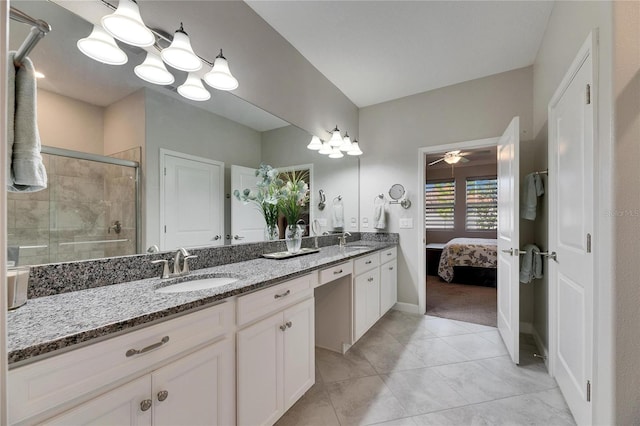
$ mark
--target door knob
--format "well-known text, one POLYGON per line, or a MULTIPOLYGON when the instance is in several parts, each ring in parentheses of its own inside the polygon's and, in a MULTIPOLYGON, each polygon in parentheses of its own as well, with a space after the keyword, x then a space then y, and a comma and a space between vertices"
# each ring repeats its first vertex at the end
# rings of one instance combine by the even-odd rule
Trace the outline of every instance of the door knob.
POLYGON ((215 241, 220 240, 221 238, 221 236, 220 235, 216 235, 213 239, 215 241))
POLYGON ((162 402, 163 401, 167 399, 168 395, 168 391, 164 390, 159 392, 158 392, 157 396, 158 400, 162 402))
POLYGON ((514 252, 513 248, 511 248, 507 250, 500 250, 504 253, 508 253, 509 255, 513 256, 513 252, 514 252))

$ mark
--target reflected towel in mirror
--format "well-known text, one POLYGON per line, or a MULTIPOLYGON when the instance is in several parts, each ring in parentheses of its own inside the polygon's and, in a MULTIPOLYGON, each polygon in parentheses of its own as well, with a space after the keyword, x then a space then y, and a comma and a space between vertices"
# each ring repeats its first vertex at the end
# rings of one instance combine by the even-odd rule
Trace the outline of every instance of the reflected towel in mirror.
POLYGON ((333 228, 344 228, 344 208, 343 204, 342 199, 334 200, 332 212, 333 228))

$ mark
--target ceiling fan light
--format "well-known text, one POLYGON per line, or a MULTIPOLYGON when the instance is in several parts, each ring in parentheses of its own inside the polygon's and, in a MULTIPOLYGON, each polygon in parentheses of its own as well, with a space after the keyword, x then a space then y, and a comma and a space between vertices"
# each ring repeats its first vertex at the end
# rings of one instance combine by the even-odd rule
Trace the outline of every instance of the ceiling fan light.
POLYGON ((352 146, 352 142, 348 134, 348 132, 346 132, 339 149, 344 152, 348 152, 351 148, 352 146))
POLYGON ((150 83, 161 85, 167 85, 172 84, 175 80, 174 76, 168 71, 159 56, 149 51, 144 62, 134 68, 134 73, 140 78, 150 83))
POLYGON ((125 64, 128 60, 126 53, 119 48, 113 38, 98 25, 94 25, 92 32, 88 37, 78 40, 77 46, 80 51, 87 56, 97 61, 111 65, 120 65, 125 64))
POLYGON ((347 155, 354 156, 358 156, 363 154, 363 153, 359 147, 359 144, 357 140, 355 138, 351 145, 351 148, 348 152, 347 150, 347 155))
POLYGON ((461 156, 457 154, 451 155, 447 154, 444 158, 444 161, 449 164, 454 164, 458 163, 461 159, 462 158, 461 156))
POLYGON ((328 142, 331 147, 340 147, 343 143, 343 139, 340 133, 340 131, 336 125, 335 129, 331 132, 333 134, 332 135, 328 142))
POLYGON ((322 147, 322 142, 318 137, 314 135, 311 140, 309 144, 307 145, 307 149, 314 150, 320 150, 322 147))
POLYGON ((145 47, 153 45, 155 41, 155 36, 146 26, 142 20, 137 3, 133 0, 120 0, 117 8, 115 12, 111 14, 103 16, 101 20, 102 25, 108 33, 117 39, 131 45, 141 47, 145 47))
POLYGON ((162 60, 173 68, 187 72, 192 72, 200 70, 202 66, 202 61, 194 52, 191 46, 190 40, 181 23, 180 27, 174 34, 174 36, 170 46, 162 50, 161 54, 162 60))
POLYGON ((205 101, 211 98, 211 94, 207 91, 202 83, 201 79, 194 73, 189 73, 189 74, 186 80, 182 85, 177 88, 178 93, 182 96, 188 99, 195 101, 205 101))
POLYGON ((329 155, 329 158, 336 159, 345 157, 341 150, 337 147, 334 147, 329 155))
POLYGON ((333 152, 333 148, 330 146, 328 142, 322 142, 322 146, 318 152, 320 153, 318 154, 328 155, 332 153, 333 152))
POLYGON ((212 69, 204 77, 206 83, 215 89, 228 91, 236 89, 238 86, 238 80, 231 74, 227 59, 223 56, 221 48, 219 55, 215 59, 212 69))

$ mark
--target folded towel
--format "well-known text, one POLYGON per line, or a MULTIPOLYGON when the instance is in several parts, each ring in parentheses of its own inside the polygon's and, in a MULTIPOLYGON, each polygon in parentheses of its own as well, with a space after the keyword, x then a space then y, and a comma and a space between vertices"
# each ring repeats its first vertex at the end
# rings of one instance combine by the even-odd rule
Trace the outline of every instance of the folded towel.
POLYGON ((14 52, 10 52, 8 63, 9 87, 8 130, 7 153, 8 161, 7 170, 8 174, 7 189, 11 192, 34 192, 46 189, 47 185, 47 176, 40 152, 41 144, 37 124, 37 106, 35 69, 30 59, 24 58, 19 68, 15 69, 13 62, 14 52))
POLYGON ((544 194, 544 188, 542 180, 538 173, 532 173, 525 176, 523 183, 523 185, 520 203, 520 214, 522 218, 529 220, 535 220, 536 216, 537 201, 537 197, 544 194))
POLYGON ((521 263, 520 274, 520 282, 525 283, 530 283, 534 278, 537 279, 542 278, 542 258, 540 254, 540 249, 535 245, 531 244, 527 244, 524 248, 525 255, 524 253, 521 263))
POLYGON ((382 230, 386 228, 386 220, 385 203, 379 203, 374 206, 373 223, 374 221, 374 229, 382 230))
POLYGON ((332 212, 333 225, 334 229, 344 228, 344 208, 341 199, 340 201, 334 202, 332 212))

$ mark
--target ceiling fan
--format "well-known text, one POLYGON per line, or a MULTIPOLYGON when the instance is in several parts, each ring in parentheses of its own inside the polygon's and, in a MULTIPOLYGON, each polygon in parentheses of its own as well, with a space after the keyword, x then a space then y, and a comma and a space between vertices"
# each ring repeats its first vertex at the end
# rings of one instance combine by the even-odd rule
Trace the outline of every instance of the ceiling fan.
POLYGON ((444 153, 443 157, 429 163, 428 166, 434 165, 444 160, 447 164, 453 165, 459 162, 465 163, 471 161, 464 156, 471 154, 469 153, 463 153, 459 150, 455 150, 444 153))

